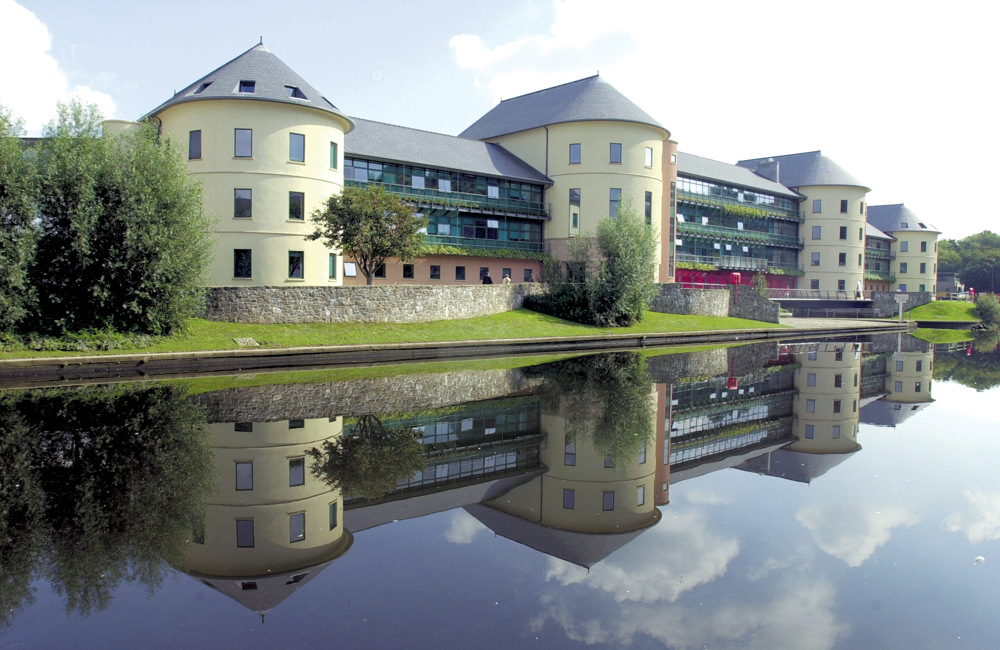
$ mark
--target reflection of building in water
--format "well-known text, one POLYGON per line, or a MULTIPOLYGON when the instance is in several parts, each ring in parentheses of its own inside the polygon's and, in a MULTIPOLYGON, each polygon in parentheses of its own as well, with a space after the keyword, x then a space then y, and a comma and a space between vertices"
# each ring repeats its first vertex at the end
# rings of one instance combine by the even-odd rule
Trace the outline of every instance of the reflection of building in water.
POLYGON ((861 375, 861 344, 839 343, 816 344, 811 350, 795 353, 795 361, 800 365, 796 380, 799 394, 795 402, 795 435, 797 439, 790 447, 793 451, 828 454, 851 453, 860 449, 856 439, 858 430, 861 375))
POLYGON ((866 402, 861 412, 861 421, 867 424, 894 427, 901 423, 933 402, 931 391, 934 357, 934 346, 907 336, 901 340, 896 352, 882 354, 878 356, 883 367, 884 382, 878 399, 866 402))
POLYGON ((263 616, 350 548, 354 537, 343 527, 342 505, 339 493, 309 474, 306 451, 342 434, 342 421, 338 418, 209 424, 216 465, 216 486, 208 504, 204 528, 189 546, 184 572, 263 616))

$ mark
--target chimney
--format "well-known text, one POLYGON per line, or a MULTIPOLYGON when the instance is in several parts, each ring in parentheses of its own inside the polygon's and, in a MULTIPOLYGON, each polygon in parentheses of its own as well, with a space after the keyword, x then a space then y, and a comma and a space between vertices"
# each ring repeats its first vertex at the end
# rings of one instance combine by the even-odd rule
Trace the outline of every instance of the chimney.
POLYGON ((768 158, 768 159, 756 162, 753 171, 757 174, 774 182, 779 182, 779 163, 772 158, 768 158))

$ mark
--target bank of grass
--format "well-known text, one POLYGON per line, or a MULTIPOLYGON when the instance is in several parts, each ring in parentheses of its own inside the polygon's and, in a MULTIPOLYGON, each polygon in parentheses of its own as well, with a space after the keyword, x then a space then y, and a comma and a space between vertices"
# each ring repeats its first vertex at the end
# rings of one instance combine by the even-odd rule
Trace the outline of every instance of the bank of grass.
POLYGON ((918 328, 913 334, 913 336, 922 340, 935 344, 959 343, 973 340, 974 336, 972 330, 937 329, 927 328, 918 328))
POLYGON ((905 313, 906 320, 944 322, 977 322, 981 319, 974 303, 955 301, 936 301, 917 307, 905 313))
POLYGON ((0 359, 133 353, 159 353, 241 349, 234 339, 252 338, 263 348, 280 348, 369 344, 379 344, 586 336, 609 334, 655 334, 662 333, 785 327, 781 325, 736 318, 679 315, 648 312, 642 321, 631 327, 605 328, 575 323, 523 309, 499 314, 469 319, 400 324, 392 323, 335 324, 318 323, 275 325, 224 323, 195 319, 190 320, 186 331, 169 337, 149 338, 147 344, 123 345, 114 349, 82 349, 77 341, 63 349, 50 349, 59 346, 57 341, 42 350, 8 344, 0 354, 0 359))

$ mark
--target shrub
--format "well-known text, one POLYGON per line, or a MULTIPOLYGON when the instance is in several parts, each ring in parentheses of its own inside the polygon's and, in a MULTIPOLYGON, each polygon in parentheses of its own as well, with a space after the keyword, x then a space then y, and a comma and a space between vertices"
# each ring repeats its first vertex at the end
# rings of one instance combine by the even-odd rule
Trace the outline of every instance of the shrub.
POLYGON ((1000 302, 994 294, 982 294, 977 297, 976 303, 976 307, 982 320, 987 324, 991 326, 1000 326, 1000 302))
POLYGON ((36 203, 37 189, 35 169, 20 140, 23 131, 22 122, 14 118, 7 110, 0 106, 0 331, 9 330, 26 317, 32 308, 33 296, 28 274, 38 233, 32 223, 36 203))

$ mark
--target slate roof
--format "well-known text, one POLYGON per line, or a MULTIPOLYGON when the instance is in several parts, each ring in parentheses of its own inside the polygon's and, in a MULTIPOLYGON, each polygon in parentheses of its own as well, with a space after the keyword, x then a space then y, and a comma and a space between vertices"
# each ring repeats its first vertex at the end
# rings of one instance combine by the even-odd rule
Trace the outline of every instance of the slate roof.
POLYGON ((303 79, 260 43, 227 63, 186 87, 151 112, 146 117, 158 114, 167 108, 182 103, 207 100, 232 99, 254 101, 268 101, 310 107, 343 117, 353 129, 352 121, 316 89, 303 79), (254 93, 240 93, 239 88, 240 81, 255 81, 254 93), (298 89, 304 98, 290 97, 288 86, 298 89))
POLYGON ((779 183, 776 183, 754 173, 747 168, 694 155, 688 153, 678 152, 678 175, 680 176, 710 181, 715 181, 728 185, 741 187, 755 191, 765 192, 771 194, 796 198, 802 198, 799 194, 779 183))
POLYGON ((533 167, 497 144, 354 118, 355 128, 345 136, 345 152, 347 156, 369 157, 385 161, 398 161, 412 164, 476 174, 513 179, 551 186, 552 181, 533 167))
POLYGON ((920 411, 929 406, 930 402, 917 404, 896 402, 881 399, 862 406, 860 413, 860 422, 881 427, 896 427, 920 411), (894 408, 898 405, 899 409, 894 408))
POLYGON ((884 232, 914 231, 940 233, 940 230, 928 222, 920 218, 903 204, 868 206, 868 221, 884 232))
POLYGON ((866 223, 866 237, 870 237, 881 238, 889 240, 894 240, 894 237, 884 232, 870 223, 866 223))
POLYGON ((649 125, 667 131, 664 127, 599 76, 595 76, 504 100, 460 134, 460 137, 480 140, 555 124, 585 121, 613 121, 630 122, 649 125))
POLYGON ((779 163, 778 182, 786 187, 795 188, 810 186, 847 186, 860 187, 870 191, 870 189, 828 157, 822 155, 821 151, 815 151, 802 153, 745 160, 741 160, 737 164, 752 171, 757 163, 767 161, 771 159, 779 163))
POLYGON ((735 467, 740 470, 784 479, 807 484, 823 475, 853 455, 855 452, 829 454, 818 454, 795 451, 788 449, 778 449, 767 454, 756 457, 735 467))

